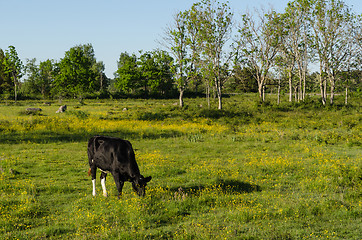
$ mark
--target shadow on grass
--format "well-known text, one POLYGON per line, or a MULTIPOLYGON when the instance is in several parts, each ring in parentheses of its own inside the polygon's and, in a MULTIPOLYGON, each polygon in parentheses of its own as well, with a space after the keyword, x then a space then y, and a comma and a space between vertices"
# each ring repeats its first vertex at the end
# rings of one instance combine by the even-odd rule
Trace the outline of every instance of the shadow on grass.
POLYGON ((261 187, 258 185, 248 183, 236 180, 219 180, 217 184, 221 187, 224 191, 229 192, 244 193, 259 192, 261 191, 261 187))
POLYGON ((219 180, 214 184, 209 186, 203 185, 184 187, 180 187, 170 188, 169 190, 172 192, 179 192, 181 191, 185 193, 198 193, 205 189, 211 188, 212 189, 220 189, 224 192, 233 194, 234 193, 247 193, 258 192, 262 191, 260 186, 237 180, 219 180))
POLYGON ((125 139, 151 139, 170 138, 179 137, 185 134, 175 131, 164 131, 157 133, 152 133, 138 132, 130 130, 128 131, 115 131, 93 132, 76 133, 70 132, 61 133, 57 132, 46 132, 48 131, 40 132, 14 133, 0 134, 0 144, 9 144, 32 143, 39 143, 43 144, 47 143, 66 142, 75 142, 88 141, 88 139, 95 135, 101 135, 108 136, 117 137, 125 139))

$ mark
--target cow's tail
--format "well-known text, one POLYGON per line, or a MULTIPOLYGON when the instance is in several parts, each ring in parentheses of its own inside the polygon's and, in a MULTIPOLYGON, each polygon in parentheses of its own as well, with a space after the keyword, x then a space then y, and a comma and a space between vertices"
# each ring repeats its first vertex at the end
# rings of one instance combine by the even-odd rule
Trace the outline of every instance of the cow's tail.
POLYGON ((91 168, 89 168, 88 172, 88 176, 92 175, 91 174, 91 168))

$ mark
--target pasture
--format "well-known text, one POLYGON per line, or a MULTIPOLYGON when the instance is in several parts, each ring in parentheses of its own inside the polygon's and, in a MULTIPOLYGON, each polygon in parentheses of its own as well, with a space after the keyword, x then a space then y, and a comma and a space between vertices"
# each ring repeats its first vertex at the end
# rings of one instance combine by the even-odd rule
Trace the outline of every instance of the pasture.
POLYGON ((225 98, 224 111, 208 110, 204 98, 185 99, 186 108, 180 109, 174 104, 177 100, 152 100, 130 99, 104 100, 85 100, 83 104, 73 101, 62 101, 69 107, 65 113, 55 113, 61 103, 54 100, 51 105, 43 105, 42 101, 1 102, 0 110, 0 239, 244 239, 361 239, 362 217, 362 130, 361 99, 351 99, 352 106, 334 106, 320 107, 317 102, 302 104, 260 105, 252 94, 225 98), (136 159, 142 174, 153 177, 146 190, 146 197, 140 198, 132 190, 131 184, 126 181, 121 199, 117 200, 117 193, 113 178, 109 175, 107 179, 108 199, 102 196, 98 172, 97 179, 97 196, 93 198, 91 179, 88 175, 87 140, 95 134, 114 136, 130 140, 136 150, 136 159), (25 109, 29 107, 42 107, 41 113, 27 114, 25 109))

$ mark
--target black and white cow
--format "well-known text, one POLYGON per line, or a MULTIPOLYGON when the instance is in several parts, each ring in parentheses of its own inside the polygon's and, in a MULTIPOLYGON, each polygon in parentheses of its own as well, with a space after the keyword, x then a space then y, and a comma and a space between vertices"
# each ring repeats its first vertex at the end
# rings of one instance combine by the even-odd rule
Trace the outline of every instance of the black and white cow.
POLYGON ((122 193, 122 189, 125 181, 132 182, 132 186, 135 192, 140 196, 144 196, 147 183, 151 180, 151 176, 146 178, 141 175, 135 159, 135 155, 131 144, 129 141, 118 138, 102 136, 93 136, 88 143, 88 157, 90 169, 87 174, 92 176, 93 190, 93 196, 96 196, 96 171, 98 167, 102 172, 100 177, 103 194, 107 198, 107 193, 105 184, 107 173, 111 173, 112 174, 120 197, 122 193))

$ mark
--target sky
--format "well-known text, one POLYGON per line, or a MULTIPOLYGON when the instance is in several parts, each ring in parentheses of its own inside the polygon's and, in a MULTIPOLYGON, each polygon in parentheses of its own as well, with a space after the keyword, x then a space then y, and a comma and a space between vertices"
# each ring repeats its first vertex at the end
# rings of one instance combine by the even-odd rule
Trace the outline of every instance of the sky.
MULTIPOLYGON (((172 24, 174 15, 178 12, 188 10, 198 0, 98 0, 0 0, 0 48, 6 50, 11 45, 15 47, 19 56, 25 65, 27 59, 37 58, 37 62, 52 59, 59 61, 69 49, 77 45, 90 43, 93 47, 97 61, 104 61, 106 75, 110 78, 114 78, 114 73, 117 69, 117 62, 121 53, 125 52, 138 54, 139 50, 150 51, 157 49, 165 49, 160 43, 165 35, 165 28, 172 24)), ((268 9, 271 7, 278 12, 282 12, 290 0, 229 0, 229 4, 234 14, 234 19, 237 23, 240 16, 248 10, 264 7, 268 9)), ((362 13, 362 0, 346 0, 344 1, 357 15, 362 13)))

